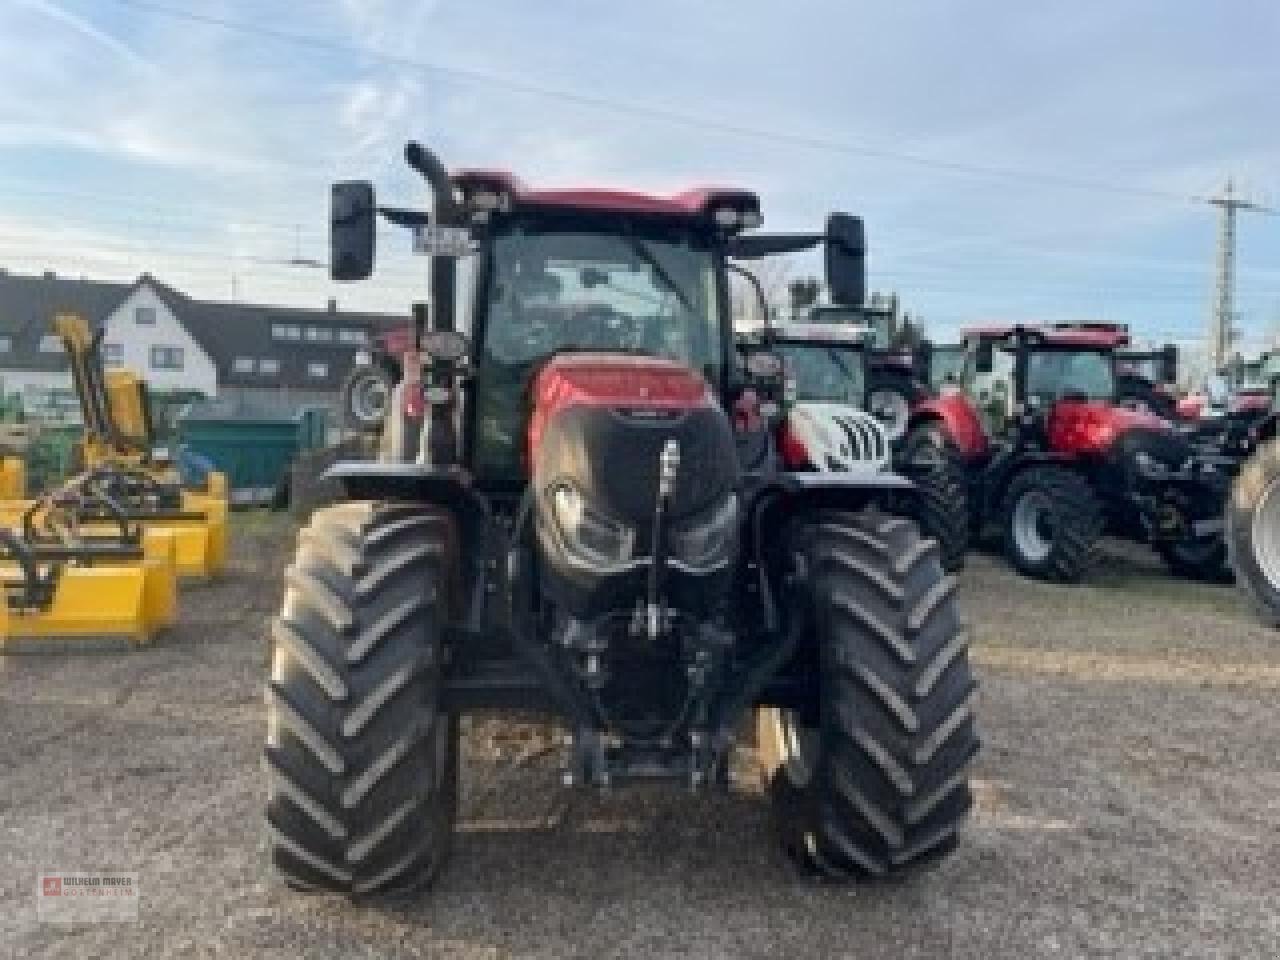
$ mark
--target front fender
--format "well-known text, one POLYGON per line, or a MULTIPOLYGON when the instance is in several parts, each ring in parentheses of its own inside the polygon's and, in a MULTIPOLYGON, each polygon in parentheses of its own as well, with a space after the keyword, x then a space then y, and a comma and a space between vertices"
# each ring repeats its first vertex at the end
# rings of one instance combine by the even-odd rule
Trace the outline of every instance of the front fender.
POLYGON ((942 394, 925 399, 913 407, 908 426, 908 431, 931 422, 940 425, 945 435, 965 461, 983 458, 989 451, 989 441, 981 419, 971 403, 963 394, 956 392, 942 394))
MULTIPOLYGON (((355 500, 391 500, 415 503, 438 508, 449 513, 458 525, 462 564, 474 575, 473 583, 483 583, 483 565, 491 544, 490 533, 492 527, 491 512, 486 501, 474 488, 470 474, 460 467, 435 467, 413 463, 392 463, 361 461, 346 461, 335 464, 325 472, 324 479, 336 480, 342 487, 347 498, 355 500)), ((469 620, 474 618, 477 599, 473 597, 469 620)))
POLYGON ((777 601, 781 587, 777 573, 782 568, 783 530, 789 520, 802 513, 818 509, 862 510, 888 491, 913 489, 914 485, 906 477, 881 469, 841 471, 842 472, 771 472, 767 475, 747 478, 743 490, 747 523, 744 529, 744 554, 755 564, 754 579, 759 589, 766 631, 778 631, 781 624, 777 601))

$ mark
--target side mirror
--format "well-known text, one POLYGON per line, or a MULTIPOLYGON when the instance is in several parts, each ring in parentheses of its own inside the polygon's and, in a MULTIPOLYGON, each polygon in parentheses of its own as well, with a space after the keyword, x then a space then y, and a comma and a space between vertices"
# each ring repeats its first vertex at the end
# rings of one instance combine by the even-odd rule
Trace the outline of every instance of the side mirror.
POLYGON ((1158 375, 1162 384, 1176 384, 1178 380, 1178 350, 1175 345, 1169 344, 1162 348, 1160 355, 1160 363, 1158 375))
POLYGON ((832 302, 839 305, 861 306, 865 298, 866 276, 866 249, 863 222, 861 218, 838 212, 829 215, 826 226, 825 261, 826 284, 832 302))
POLYGON ((366 279, 372 272, 375 253, 375 231, 376 205, 373 185, 366 181, 346 181, 333 184, 331 192, 330 231, 330 275, 334 281, 347 282, 366 279))

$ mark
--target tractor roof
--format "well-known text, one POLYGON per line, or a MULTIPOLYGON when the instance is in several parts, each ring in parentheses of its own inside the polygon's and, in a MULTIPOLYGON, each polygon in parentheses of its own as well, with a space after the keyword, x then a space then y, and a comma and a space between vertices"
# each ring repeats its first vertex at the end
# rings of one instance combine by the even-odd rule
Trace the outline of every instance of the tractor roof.
POLYGON ((1073 346, 1112 349, 1130 344, 1130 337, 1127 327, 1120 325, 1090 324, 1073 325, 1065 324, 1048 325, 992 325, 969 328, 962 331, 962 338, 966 341, 975 339, 996 340, 1007 338, 1020 331, 1037 336, 1045 344, 1051 346, 1073 346))
POLYGON ((790 342, 840 343, 854 346, 867 344, 875 335, 875 330, 868 326, 845 323, 833 323, 791 322, 769 328, 769 333, 779 342, 790 342))
POLYGON ((500 209, 557 209, 640 215, 653 215, 702 220, 712 218, 717 210, 726 208, 753 215, 752 222, 741 225, 754 226, 759 225, 759 201, 757 195, 749 191, 728 187, 699 187, 664 196, 619 189, 591 187, 571 188, 532 188, 508 171, 465 169, 451 173, 451 180, 463 195, 465 204, 477 194, 486 193, 499 198, 500 209))

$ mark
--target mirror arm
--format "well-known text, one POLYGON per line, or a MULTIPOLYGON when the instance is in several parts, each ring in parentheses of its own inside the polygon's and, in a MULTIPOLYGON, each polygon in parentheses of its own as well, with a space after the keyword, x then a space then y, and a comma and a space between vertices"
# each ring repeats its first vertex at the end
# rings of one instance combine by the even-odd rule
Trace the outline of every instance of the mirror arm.
POLYGON ((753 288, 757 296, 762 313, 764 325, 766 329, 771 326, 768 305, 762 286, 758 278, 752 272, 737 264, 729 263, 726 268, 730 271, 746 278, 753 288))
POLYGON ((401 208, 378 206, 375 211, 388 222, 396 226, 411 228, 427 226, 431 224, 431 217, 428 212, 401 208))

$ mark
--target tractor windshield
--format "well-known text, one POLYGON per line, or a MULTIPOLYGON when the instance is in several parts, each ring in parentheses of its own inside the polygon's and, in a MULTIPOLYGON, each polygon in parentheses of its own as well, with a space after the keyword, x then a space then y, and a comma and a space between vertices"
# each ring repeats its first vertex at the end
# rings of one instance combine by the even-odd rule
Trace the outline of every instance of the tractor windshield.
POLYGON ((1027 356, 1026 389, 1028 398, 1047 404, 1061 399, 1080 398, 1091 400, 1109 400, 1114 397, 1115 387, 1113 360, 1111 353, 1095 350, 1072 350, 1052 349, 1032 352, 1027 356))
POLYGON ((949 346, 933 346, 929 356, 929 373, 930 385, 935 389, 940 389, 944 386, 959 386, 963 379, 966 355, 962 345, 949 346))
POLYGON ((1126 374, 1142 378, 1153 383, 1158 383, 1160 378, 1159 359, 1155 354, 1136 354, 1120 357, 1118 360, 1121 371, 1126 374))
POLYGON ((864 353, 860 348, 847 345, 832 345, 816 343, 780 342, 775 346, 796 386, 796 399, 800 402, 841 404, 862 408, 865 400, 865 386, 864 353))
POLYGON ((702 373, 712 385, 719 385, 724 355, 717 257, 709 240, 694 232, 669 229, 596 230, 527 223, 514 225, 494 235, 487 285, 480 295, 483 326, 476 382, 477 408, 476 464, 505 472, 519 466, 519 433, 526 385, 539 363, 555 352, 568 349, 643 351, 676 360, 702 373))

